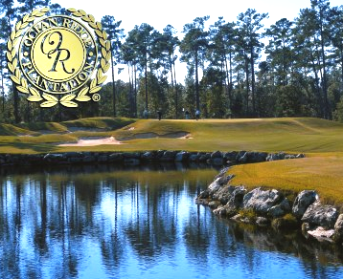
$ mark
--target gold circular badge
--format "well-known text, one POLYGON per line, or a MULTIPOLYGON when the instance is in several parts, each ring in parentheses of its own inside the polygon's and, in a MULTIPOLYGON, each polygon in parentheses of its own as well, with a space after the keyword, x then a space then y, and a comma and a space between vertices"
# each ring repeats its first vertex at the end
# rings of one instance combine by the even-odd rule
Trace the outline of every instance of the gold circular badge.
POLYGON ((46 9, 36 10, 25 16, 17 23, 8 43, 7 57, 9 62, 8 67, 12 74, 11 78, 19 91, 29 95, 28 100, 34 102, 41 102, 40 107, 52 107, 59 103, 68 107, 77 107, 75 100, 83 102, 91 100, 98 100, 101 98, 91 98, 90 95, 100 91, 101 85, 107 77, 103 75, 109 70, 110 48, 110 43, 107 39, 107 35, 102 29, 101 23, 95 21, 94 17, 86 14, 83 10, 69 9, 71 16, 65 15, 58 15, 41 18, 49 11, 46 9), (77 18, 88 24, 89 29, 82 23, 77 18), (19 48, 16 47, 20 38, 19 48), (101 47, 99 52, 98 45, 101 47))
POLYGON ((86 58, 86 49, 81 39, 73 31, 63 28, 55 28, 43 32, 35 41, 31 51, 31 57, 35 70, 43 77, 51 81, 67 81, 76 77, 84 67, 86 58), (68 48, 71 44, 74 48, 68 48))

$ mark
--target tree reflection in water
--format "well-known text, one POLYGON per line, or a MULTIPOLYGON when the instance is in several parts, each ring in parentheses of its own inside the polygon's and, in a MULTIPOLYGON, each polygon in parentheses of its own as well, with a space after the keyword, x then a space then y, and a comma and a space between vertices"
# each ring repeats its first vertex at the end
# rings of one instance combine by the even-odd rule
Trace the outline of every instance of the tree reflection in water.
POLYGON ((232 274, 239 278, 243 278, 250 274, 262 274, 271 272, 266 262, 273 258, 282 268, 274 270, 276 277, 286 272, 282 262, 286 261, 294 264, 297 278, 323 278, 342 272, 342 253, 340 249, 307 240, 297 233, 291 235, 254 227, 248 227, 215 218, 207 208, 195 204, 194 199, 199 191, 206 188, 216 174, 216 169, 181 170, 138 170, 130 171, 111 169, 107 166, 102 169, 65 169, 58 171, 30 172, 22 174, 3 174, 0 178, 0 278, 84 278, 149 277, 153 274, 166 278, 178 276, 206 278, 232 274), (281 262, 276 261, 278 257, 282 258, 281 262))

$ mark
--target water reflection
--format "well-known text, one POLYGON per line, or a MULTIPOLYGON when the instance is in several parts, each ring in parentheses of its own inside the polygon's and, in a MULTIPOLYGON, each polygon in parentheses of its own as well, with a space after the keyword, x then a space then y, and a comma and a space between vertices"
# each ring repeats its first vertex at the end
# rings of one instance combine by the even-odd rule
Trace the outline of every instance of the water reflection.
POLYGON ((158 168, 152 170, 144 168, 128 171, 113 169, 107 166, 100 166, 96 169, 88 168, 27 171, 23 170, 19 174, 3 173, 0 179, 0 278, 176 278, 203 278, 227 276, 238 278, 265 278, 269 276, 276 278, 335 278, 342 273, 342 250, 331 246, 309 241, 298 234, 279 234, 272 230, 252 227, 246 227, 215 218, 207 208, 194 204, 194 197, 210 183, 217 171, 212 169, 158 168))

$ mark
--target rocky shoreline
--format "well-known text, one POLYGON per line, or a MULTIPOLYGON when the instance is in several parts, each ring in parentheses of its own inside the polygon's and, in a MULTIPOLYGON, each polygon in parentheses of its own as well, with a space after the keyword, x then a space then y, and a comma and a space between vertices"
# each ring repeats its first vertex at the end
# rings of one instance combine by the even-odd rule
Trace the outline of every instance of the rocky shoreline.
POLYGON ((113 164, 129 166, 138 166, 142 164, 155 162, 164 163, 203 163, 215 166, 228 166, 234 164, 250 163, 288 159, 303 158, 304 154, 287 154, 282 152, 276 153, 245 151, 236 151, 222 152, 218 151, 212 152, 198 152, 176 151, 157 150, 155 151, 133 152, 72 152, 58 153, 36 154, 0 154, 0 167, 15 166, 19 165, 26 166, 51 165, 65 165, 88 164, 113 164))
POLYGON ((305 237, 312 237, 320 241, 324 241, 334 242, 339 244, 343 244, 343 214, 340 214, 338 209, 333 206, 321 204, 319 194, 313 190, 305 190, 298 193, 282 192, 275 189, 264 189, 260 187, 251 190, 247 190, 245 186, 233 186, 229 184, 234 175, 227 175, 227 168, 220 172, 206 190, 202 191, 196 199, 196 202, 210 207, 214 214, 242 223, 253 224, 259 226, 270 226, 276 230, 296 230, 300 228, 305 237))

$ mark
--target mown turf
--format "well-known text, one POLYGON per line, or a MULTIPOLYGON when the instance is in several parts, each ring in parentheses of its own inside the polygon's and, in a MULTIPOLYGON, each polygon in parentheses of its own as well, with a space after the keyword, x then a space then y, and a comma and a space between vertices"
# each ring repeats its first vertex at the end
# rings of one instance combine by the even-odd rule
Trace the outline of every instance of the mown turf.
POLYGON ((30 153, 43 152, 36 145, 44 145, 44 152, 49 151, 65 152, 70 150, 79 151, 146 150, 164 149, 169 150, 208 151, 221 150, 248 150, 298 152, 332 152, 343 151, 343 124, 335 122, 313 118, 283 118, 261 119, 207 120, 166 120, 158 121, 154 119, 133 121, 133 119, 121 118, 90 118, 58 123, 38 123, 22 125, 19 127, 3 123, 0 128, 0 153, 8 152, 19 153, 24 152, 30 153), (106 137, 112 136, 123 141, 123 145, 107 145, 88 147, 60 147, 56 144, 67 142, 77 142, 79 138, 106 137), (172 136, 180 132, 189 133, 192 139, 180 139, 172 136), (153 134, 154 138, 137 139, 139 136, 148 133, 153 134), (73 126, 79 128, 73 130, 73 126), (25 145, 25 151, 22 146, 25 145))
POLYGON ((210 151, 249 150, 275 152, 281 151, 299 153, 306 153, 307 157, 303 159, 234 166, 230 171, 237 176, 232 180, 234 184, 242 184, 252 187, 260 186, 278 188, 295 193, 305 189, 316 189, 325 202, 343 205, 343 124, 331 121, 313 118, 242 119, 224 120, 166 120, 158 121, 154 119, 146 120, 137 120, 125 118, 88 118, 74 121, 68 121, 60 123, 42 123, 24 124, 16 126, 8 124, 0 124, 0 153, 37 153, 79 151, 137 151, 162 149, 169 150, 210 151), (111 136, 124 142, 120 145, 104 145, 88 147, 60 147, 57 143, 74 142, 81 138, 106 137, 111 136), (180 139, 173 136, 181 132, 190 133, 190 139, 180 139), (140 139, 140 135, 149 133, 155 137, 140 139))
POLYGON ((322 202, 339 205, 343 211, 343 153, 330 154, 312 154, 307 158, 292 160, 286 160, 243 165, 237 165, 230 169, 228 173, 236 175, 232 181, 232 185, 245 185, 249 188, 253 188, 257 186, 268 188, 275 188, 285 190, 295 194, 303 190, 317 190, 322 202))

